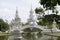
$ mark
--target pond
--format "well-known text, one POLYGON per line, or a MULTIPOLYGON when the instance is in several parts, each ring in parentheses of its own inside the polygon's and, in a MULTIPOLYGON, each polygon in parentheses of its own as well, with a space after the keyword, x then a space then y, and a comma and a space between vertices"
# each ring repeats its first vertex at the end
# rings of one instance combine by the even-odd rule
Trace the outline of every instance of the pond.
POLYGON ((23 33, 23 34, 20 34, 21 37, 15 35, 12 35, 12 36, 2 36, 0 37, 0 40, 60 40, 60 37, 48 36, 47 35, 42 35, 42 34, 35 35, 35 33, 23 33), (22 38, 21 38, 22 37, 22 38))

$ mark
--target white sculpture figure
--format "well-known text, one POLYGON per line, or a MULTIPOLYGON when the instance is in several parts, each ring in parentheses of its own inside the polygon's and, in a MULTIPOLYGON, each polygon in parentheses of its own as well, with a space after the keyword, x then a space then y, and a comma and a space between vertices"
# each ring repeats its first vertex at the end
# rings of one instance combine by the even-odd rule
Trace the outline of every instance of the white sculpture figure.
POLYGON ((53 26, 52 31, 55 32, 59 32, 60 30, 56 27, 57 25, 55 19, 53 22, 53 26))

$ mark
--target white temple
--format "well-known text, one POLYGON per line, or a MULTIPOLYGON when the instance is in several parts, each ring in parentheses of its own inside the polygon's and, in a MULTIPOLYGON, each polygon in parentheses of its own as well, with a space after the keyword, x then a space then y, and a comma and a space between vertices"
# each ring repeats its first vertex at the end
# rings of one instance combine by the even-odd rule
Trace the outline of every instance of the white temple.
POLYGON ((14 35, 9 37, 9 40, 14 40, 15 37, 15 39, 18 38, 20 39, 21 37, 22 39, 21 32, 20 28, 22 27, 21 22, 21 20, 18 15, 18 11, 16 7, 16 10, 15 19, 14 19, 11 21, 9 33, 15 34, 14 35))
POLYGON ((20 29, 23 30, 29 28, 32 30, 33 28, 37 28, 41 30, 45 29, 41 26, 37 24, 36 19, 34 13, 33 9, 32 11, 32 6, 31 8, 29 18, 27 21, 28 21, 28 25, 25 26, 20 29))
POLYGON ((15 19, 12 20, 10 25, 11 27, 10 26, 10 31, 16 30, 20 30, 21 26, 21 20, 18 15, 18 11, 16 7, 16 10, 15 19))
MULTIPOLYGON (((11 23, 10 27, 11 25, 10 30, 9 32, 13 31, 16 30, 14 31, 18 30, 20 32, 24 30, 25 29, 30 28, 32 31, 33 28, 37 28, 43 31, 44 32, 50 32, 51 30, 52 29, 47 29, 46 27, 46 29, 42 26, 41 26, 36 23, 36 19, 34 13, 33 9, 32 11, 32 6, 31 8, 29 18, 27 21, 28 21, 28 25, 24 26, 21 25, 21 20, 18 15, 18 11, 16 7, 16 9, 15 20, 14 18, 11 22, 11 23)), ((56 23, 54 19, 53 24, 52 28, 53 26, 52 31, 56 32, 59 31, 60 31, 60 30, 56 28, 56 23)))
MULTIPOLYGON (((24 29, 30 28, 32 31, 33 28, 37 28, 41 30, 40 31, 42 30, 42 34, 44 32, 51 32, 51 29, 47 29, 46 27, 46 29, 42 26, 38 25, 36 22, 36 18, 33 17, 35 17, 34 12, 32 9, 32 6, 31 8, 29 18, 27 21, 28 21, 28 25, 24 26, 21 25, 21 20, 18 15, 18 11, 16 7, 16 10, 15 19, 12 20, 10 26, 9 33, 15 34, 13 36, 9 37, 9 40, 14 40, 14 38, 20 38, 20 40, 21 40, 22 36, 21 33, 22 33, 24 29)), ((54 19, 53 24, 52 28, 53 26, 52 31, 55 32, 60 32, 60 30, 56 28, 56 23, 54 19)), ((34 31, 35 35, 38 33, 35 32, 34 31)), ((31 33, 32 35, 33 33, 33 32, 31 33)), ((36 37, 37 39, 37 36, 36 37)))
POLYGON ((32 6, 31 8, 29 18, 28 20, 27 20, 29 24, 32 24, 37 25, 36 20, 33 9, 32 10, 32 6))

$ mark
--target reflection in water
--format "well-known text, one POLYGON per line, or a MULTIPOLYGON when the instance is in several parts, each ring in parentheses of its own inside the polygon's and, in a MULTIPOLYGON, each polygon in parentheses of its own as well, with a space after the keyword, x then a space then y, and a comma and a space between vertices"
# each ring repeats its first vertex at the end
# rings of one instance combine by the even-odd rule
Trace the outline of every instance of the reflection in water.
POLYGON ((22 40, 20 38, 16 38, 13 40, 22 40))
POLYGON ((6 36, 0 36, 0 40, 8 40, 8 37, 6 36))
POLYGON ((10 40, 57 40, 57 37, 49 36, 44 35, 39 38, 36 38, 32 36, 30 36, 32 37, 28 39, 26 38, 20 38, 22 39, 18 38, 12 38, 14 39, 11 38, 10 40))
POLYGON ((39 38, 43 35, 39 32, 33 32, 29 33, 22 33, 22 37, 26 39, 32 39, 30 40, 34 39, 39 38))
POLYGON ((30 35, 25 34, 28 35, 24 37, 20 39, 21 38, 14 38, 14 36, 8 36, 10 37, 4 36, 0 37, 0 40, 60 40, 60 37, 55 37, 51 36, 43 35, 37 38, 36 39, 35 35, 31 35, 28 33, 30 35), (26 38, 29 37, 31 38, 26 38))
POLYGON ((60 37, 58 37, 57 40, 60 40, 60 37))

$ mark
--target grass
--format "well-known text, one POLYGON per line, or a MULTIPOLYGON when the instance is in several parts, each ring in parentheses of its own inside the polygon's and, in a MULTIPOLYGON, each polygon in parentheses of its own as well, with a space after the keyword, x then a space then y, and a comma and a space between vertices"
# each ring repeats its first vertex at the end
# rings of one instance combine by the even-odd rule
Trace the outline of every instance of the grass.
POLYGON ((48 35, 53 36, 60 37, 60 32, 55 32, 53 33, 49 33, 45 35, 48 35))
POLYGON ((0 33, 0 36, 10 36, 12 34, 6 33, 0 33))

